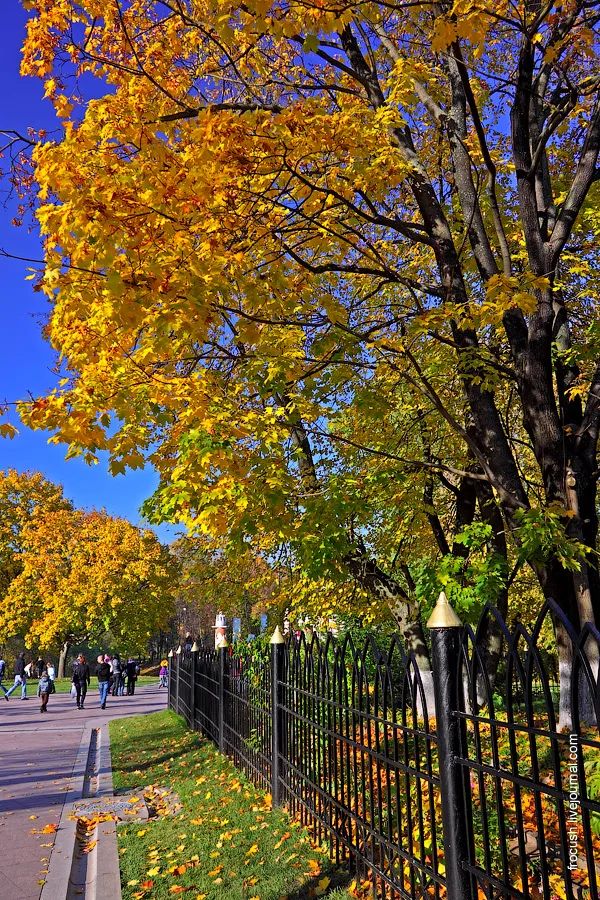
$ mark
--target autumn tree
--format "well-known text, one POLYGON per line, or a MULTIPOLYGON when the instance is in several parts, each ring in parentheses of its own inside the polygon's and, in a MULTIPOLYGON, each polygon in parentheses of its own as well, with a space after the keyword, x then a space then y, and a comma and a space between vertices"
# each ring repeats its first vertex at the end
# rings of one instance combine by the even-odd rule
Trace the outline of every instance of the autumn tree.
POLYGON ((70 645, 86 642, 95 642, 109 632, 115 648, 128 653, 143 651, 150 637, 164 625, 172 612, 177 568, 167 549, 161 546, 154 532, 140 529, 125 520, 112 517, 103 512, 87 512, 62 509, 35 518, 23 528, 21 571, 11 582, 0 612, 0 633, 5 637, 17 634, 24 636, 27 644, 44 649, 60 647, 59 677, 63 677, 66 656, 70 645))
MULTIPOLYGON (((600 614, 596 495, 600 368, 598 289, 598 169, 600 100, 597 70, 598 2, 366 3, 247 1, 237 6, 213 0, 30 0, 31 15, 22 72, 40 76, 64 126, 59 139, 9 138, 27 189, 31 177, 46 251, 39 286, 54 304, 46 334, 68 366, 68 377, 49 395, 23 407, 22 416, 33 427, 55 428, 74 453, 109 451, 115 471, 152 459, 162 479, 151 507, 156 518, 183 520, 195 529, 275 550, 284 544, 306 574, 352 580, 393 610, 409 646, 427 671, 414 562, 423 548, 450 568, 475 549, 504 609, 516 573, 529 566, 543 596, 556 598, 577 630, 600 614), (100 84, 86 97, 91 76, 100 84)), ((569 643, 560 633, 564 671, 569 643)))
POLYGON ((0 599, 3 598, 13 579, 23 570, 24 530, 37 517, 43 517, 60 510, 67 511, 72 510, 72 504, 64 497, 62 487, 48 480, 39 472, 19 472, 13 469, 0 472, 0 599))
POLYGON ((282 612, 289 601, 287 572, 273 559, 267 561, 260 556, 255 556, 250 547, 237 552, 233 549, 228 553, 227 548, 204 535, 190 535, 182 536, 170 546, 170 550, 180 566, 178 606, 187 608, 187 621, 190 621, 190 610, 194 610, 194 617, 199 628, 208 634, 215 621, 215 615, 219 610, 229 617, 240 617, 242 621, 242 634, 249 634, 248 621, 254 613, 268 608, 282 612))

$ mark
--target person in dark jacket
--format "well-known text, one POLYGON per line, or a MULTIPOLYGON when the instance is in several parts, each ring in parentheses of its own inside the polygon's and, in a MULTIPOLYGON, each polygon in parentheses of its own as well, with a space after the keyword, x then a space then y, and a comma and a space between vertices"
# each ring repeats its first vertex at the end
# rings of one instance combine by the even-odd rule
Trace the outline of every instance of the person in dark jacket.
POLYGON ((97 658, 98 665, 96 671, 101 703, 101 709, 105 709, 111 676, 111 666, 102 655, 97 658))
POLYGON ((126 665, 127 683, 127 695, 134 695, 135 686, 135 682, 137 678, 137 665, 134 659, 130 657, 126 665))
POLYGON ((72 682, 76 689, 77 705, 77 709, 83 709, 88 687, 90 683, 90 670, 83 654, 80 654, 73 668, 72 682))
POLYGON ((40 657, 37 661, 36 666, 38 679, 41 678, 44 670, 44 662, 42 658, 40 657))
POLYGON ((21 699, 28 699, 26 691, 27 682, 27 678, 25 670, 25 653, 21 652, 15 661, 14 668, 14 685, 6 692, 5 696, 7 697, 14 692, 19 685, 21 685, 21 699))

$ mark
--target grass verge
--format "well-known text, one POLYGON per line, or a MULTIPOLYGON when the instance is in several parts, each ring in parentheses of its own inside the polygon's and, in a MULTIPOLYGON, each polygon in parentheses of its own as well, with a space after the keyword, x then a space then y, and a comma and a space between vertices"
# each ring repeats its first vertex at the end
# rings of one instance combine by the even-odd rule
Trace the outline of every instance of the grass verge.
POLYGON ((328 860, 326 850, 314 846, 306 829, 291 820, 281 809, 271 809, 270 796, 258 790, 209 742, 187 729, 183 720, 170 711, 116 720, 110 723, 114 789, 140 788, 155 785, 178 793, 182 806, 178 812, 142 824, 121 825, 118 830, 123 900, 166 900, 185 893, 193 900, 307 900, 312 897, 324 897, 328 900, 349 900, 364 895, 356 891, 351 877, 328 860))

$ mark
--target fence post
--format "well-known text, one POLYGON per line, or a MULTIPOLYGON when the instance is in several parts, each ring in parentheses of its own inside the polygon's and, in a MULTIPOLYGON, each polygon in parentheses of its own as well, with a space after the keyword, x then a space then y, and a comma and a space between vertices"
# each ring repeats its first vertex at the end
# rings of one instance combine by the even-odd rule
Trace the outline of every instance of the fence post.
POLYGON ((271 692, 272 714, 272 749, 271 772, 271 793, 273 806, 278 806, 280 802, 279 777, 279 759, 283 746, 284 731, 283 726, 283 694, 280 680, 283 667, 283 659, 285 638, 277 625, 270 641, 271 649, 271 692))
POLYGON ((444 857, 446 872, 447 900, 477 900, 477 891, 474 876, 464 868, 463 863, 470 863, 473 858, 473 830, 469 789, 469 774, 465 767, 456 761, 456 757, 462 755, 466 747, 466 724, 456 714, 459 698, 459 668, 458 661, 460 656, 462 624, 442 591, 427 626, 432 632, 432 656, 434 691, 435 695, 437 736, 443 831, 444 857))
POLYGON ((180 670, 181 650, 181 646, 178 646, 175 654, 176 664, 176 683, 175 706, 175 712, 179 715, 179 704, 180 682, 180 670))
POLYGON ((171 648, 168 653, 168 673, 167 677, 168 699, 168 708, 171 709, 173 708, 172 701, 172 691, 173 669, 173 651, 171 648))
POLYGON ((197 643, 195 640, 191 649, 191 678, 190 701, 190 726, 193 731, 195 730, 196 714, 195 688, 198 654, 199 648, 197 643))
POLYGON ((220 753, 225 753, 224 727, 225 711, 225 665, 227 650, 229 646, 227 639, 224 636, 218 644, 218 669, 219 675, 218 694, 219 716, 219 741, 218 745, 220 753))

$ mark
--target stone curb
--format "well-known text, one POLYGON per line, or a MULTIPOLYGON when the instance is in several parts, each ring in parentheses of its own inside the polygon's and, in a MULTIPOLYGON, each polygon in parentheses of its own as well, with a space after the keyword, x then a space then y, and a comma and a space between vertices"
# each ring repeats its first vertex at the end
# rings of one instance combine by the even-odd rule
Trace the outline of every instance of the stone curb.
MULTIPOLYGON (((95 890, 92 896, 95 900, 120 900, 121 894, 120 868, 117 839, 117 821, 107 821, 99 824, 97 828, 97 844, 94 851, 95 861, 95 890)), ((102 728, 100 750, 98 762, 98 797, 113 796, 112 762, 111 758, 109 724, 105 723, 102 728)))
POLYGON ((74 802, 83 796, 93 725, 89 722, 85 725, 70 779, 72 783, 65 795, 57 832, 53 848, 50 857, 46 879, 41 891, 40 900, 61 900, 66 899, 76 840, 76 822, 69 819, 71 808, 74 802))
POLYGON ((84 729, 71 778, 74 782, 65 797, 54 847, 50 859, 46 879, 39 900, 104 900, 121 900, 120 870, 115 821, 105 821, 97 825, 95 835, 96 843, 92 850, 84 855, 78 852, 77 821, 72 816, 74 806, 84 799, 84 794, 92 794, 94 798, 102 799, 113 795, 113 789, 109 726, 107 722, 101 719, 88 721, 84 729), (94 772, 89 772, 90 755, 94 733, 98 736, 95 743, 96 755, 94 772))

